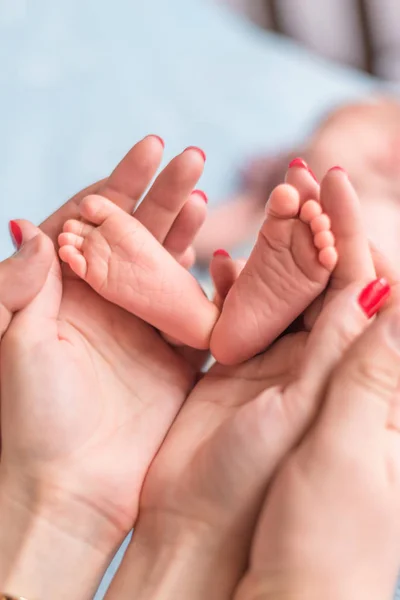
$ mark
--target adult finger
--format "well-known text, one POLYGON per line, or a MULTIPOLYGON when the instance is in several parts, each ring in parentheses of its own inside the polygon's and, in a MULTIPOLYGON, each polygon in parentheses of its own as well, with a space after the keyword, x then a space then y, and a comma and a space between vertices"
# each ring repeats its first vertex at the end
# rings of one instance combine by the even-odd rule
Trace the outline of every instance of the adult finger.
POLYGON ((214 303, 221 309, 228 293, 232 286, 238 278, 246 263, 244 259, 233 260, 225 250, 220 249, 214 252, 213 258, 210 264, 210 272, 215 288, 215 292, 214 303))
POLYGON ((0 264, 0 340, 10 324, 13 313, 26 307, 35 297, 44 285, 50 269, 53 257, 52 244, 49 238, 42 234, 38 234, 35 230, 29 230, 24 221, 15 221, 14 226, 20 236, 22 244, 18 252, 0 264))
POLYGON ((101 194, 105 196, 128 212, 131 213, 153 178, 161 161, 163 150, 163 143, 158 136, 150 136, 146 137, 131 148, 109 177, 95 183, 78 193, 41 224, 41 230, 55 242, 65 221, 80 218, 79 207, 81 201, 87 196, 93 194, 101 194))
POLYGON ((332 376, 327 397, 318 426, 324 428, 324 434, 329 431, 340 444, 363 448, 364 444, 383 444, 388 427, 394 431, 400 450, 399 395, 400 367, 400 303, 396 302, 386 309, 363 335, 357 339, 343 358, 332 376))
POLYGON ((330 377, 343 355, 357 338, 367 328, 369 321, 387 301, 390 293, 390 286, 383 278, 371 282, 364 287, 358 283, 349 286, 341 292, 324 308, 315 325, 307 341, 304 352, 304 357, 299 378, 285 390, 286 406, 294 423, 302 423, 306 425, 310 422, 319 406, 330 377))
POLYGON ((124 210, 131 214, 153 179, 161 162, 164 148, 164 142, 159 136, 153 135, 148 135, 136 144, 131 149, 117 166, 109 177, 100 188, 100 194, 105 196, 124 210))

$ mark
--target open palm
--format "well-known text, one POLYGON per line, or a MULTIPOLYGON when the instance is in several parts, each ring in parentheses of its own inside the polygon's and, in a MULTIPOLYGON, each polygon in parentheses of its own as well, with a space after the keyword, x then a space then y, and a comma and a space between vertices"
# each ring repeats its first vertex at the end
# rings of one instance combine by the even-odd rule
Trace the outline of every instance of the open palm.
MULTIPOLYGON (((2 391, 3 465, 26 475, 27 480, 52 489, 51 493, 90 506, 108 522, 116 545, 131 527, 136 517, 139 494, 146 472, 166 433, 193 384, 195 372, 188 362, 168 345, 157 331, 132 315, 97 296, 89 287, 66 270, 62 272, 54 249, 48 250, 54 253, 51 271, 42 290, 29 306, 16 316, 2 344, 2 391)), ((108 179, 79 194, 43 224, 42 230, 54 240, 66 219, 77 217, 79 203, 88 193, 99 192, 131 212, 153 177, 161 159, 162 147, 152 139, 147 138, 135 146, 108 179)), ((35 232, 29 230, 30 224, 22 224, 25 234, 31 237, 35 232)))

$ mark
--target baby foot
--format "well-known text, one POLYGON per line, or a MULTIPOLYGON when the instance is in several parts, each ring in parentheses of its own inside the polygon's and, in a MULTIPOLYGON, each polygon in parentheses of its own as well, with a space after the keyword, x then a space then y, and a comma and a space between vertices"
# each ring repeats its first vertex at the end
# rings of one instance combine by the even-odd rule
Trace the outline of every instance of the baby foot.
POLYGON ((228 294, 219 320, 212 335, 211 350, 218 361, 227 364, 234 364, 247 359, 266 348, 323 291, 338 260, 328 216, 322 212, 321 205, 315 200, 309 200, 302 205, 299 191, 290 185, 283 184, 274 189, 267 204, 266 217, 254 249, 245 267, 228 294))
MULTIPOLYGON (((218 315, 217 309, 206 297, 194 277, 167 251, 150 231, 141 222, 101 196, 92 195, 83 200, 80 206, 80 216, 86 221, 70 220, 65 223, 63 233, 59 236, 60 256, 78 276, 85 280, 96 292, 111 302, 118 305, 181 342, 200 349, 208 348, 210 333, 218 315)), ((161 220, 164 238, 167 229, 161 220)), ((169 235, 174 237, 172 228, 169 235)))

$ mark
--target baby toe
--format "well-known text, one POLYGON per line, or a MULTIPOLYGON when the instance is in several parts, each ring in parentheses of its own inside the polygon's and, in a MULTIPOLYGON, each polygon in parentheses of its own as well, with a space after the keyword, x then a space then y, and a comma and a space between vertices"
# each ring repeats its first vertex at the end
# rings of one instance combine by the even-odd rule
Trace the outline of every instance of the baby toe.
POLYGON ((92 225, 73 219, 69 219, 71 220, 66 221, 63 227, 63 232, 68 233, 73 233, 80 236, 86 236, 90 234, 94 229, 92 225))
POLYGON ((320 251, 318 257, 320 264, 324 267, 329 271, 332 272, 337 264, 338 258, 338 254, 336 248, 332 246, 327 246, 320 251))
POLYGON ((331 229, 331 224, 330 219, 327 214, 322 214, 311 220, 310 225, 311 230, 314 235, 315 235, 321 232, 326 231, 331 229))
POLYGON ((65 246, 71 246, 81 251, 84 241, 84 237, 80 236, 73 233, 69 233, 63 232, 58 236, 58 242, 60 247, 65 246))
POLYGON ((304 223, 309 223, 322 214, 322 209, 320 204, 315 200, 307 200, 303 205, 300 212, 300 218, 304 223))
POLYGON ((266 217, 273 217, 281 219, 288 219, 296 217, 299 213, 300 201, 299 194, 295 188, 288 184, 280 184, 272 192, 266 206, 266 217))
POLYGON ((59 248, 59 255, 61 260, 69 265, 69 266, 79 277, 84 278, 86 277, 87 269, 87 264, 86 260, 79 250, 73 246, 69 245, 59 248))
POLYGON ((84 198, 80 204, 80 208, 81 216, 88 221, 96 225, 101 225, 104 221, 115 213, 122 212, 119 207, 106 198, 98 195, 90 195, 84 198))
POLYGON ((334 237, 332 232, 328 230, 329 231, 323 231, 319 233, 317 233, 314 237, 314 243, 315 247, 321 250, 328 247, 333 247, 335 243, 334 237))

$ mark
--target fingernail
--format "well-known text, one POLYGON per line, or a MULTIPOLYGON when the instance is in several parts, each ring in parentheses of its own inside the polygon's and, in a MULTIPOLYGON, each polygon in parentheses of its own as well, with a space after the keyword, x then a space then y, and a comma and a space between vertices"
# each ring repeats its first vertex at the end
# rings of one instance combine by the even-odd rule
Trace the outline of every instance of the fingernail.
POLYGON ((389 283, 383 278, 379 278, 370 283, 364 288, 359 296, 358 301, 362 309, 368 318, 372 318, 379 310, 383 305, 389 296, 391 289, 389 283))
POLYGON ((158 139, 161 144, 164 149, 165 147, 165 143, 163 139, 159 136, 155 134, 152 134, 148 137, 153 137, 157 139, 158 139))
POLYGON ((348 176, 348 174, 346 170, 340 166, 332 166, 328 171, 328 172, 335 171, 340 171, 344 173, 344 174, 348 176))
POLYGON ((316 182, 318 182, 318 181, 315 175, 312 170, 308 165, 302 158, 298 157, 296 158, 295 158, 290 162, 288 167, 289 169, 295 167, 306 169, 316 182))
POLYGON ((195 194, 199 195, 204 201, 207 205, 208 203, 208 198, 204 191, 198 189, 194 189, 196 190, 193 190, 192 195, 195 194))
POLYGON ((217 249, 213 254, 214 257, 219 256, 227 257, 230 258, 230 255, 226 250, 222 249, 217 249))
POLYGON ((186 148, 185 151, 192 150, 197 151, 202 157, 205 163, 206 160, 206 155, 204 151, 200 148, 195 146, 190 146, 186 148))
POLYGON ((18 250, 21 246, 23 240, 22 231, 20 227, 17 222, 16 222, 12 220, 9 223, 9 229, 11 237, 14 247, 18 250))
POLYGON ((296 158, 295 158, 289 163, 289 167, 288 168, 296 167, 303 168, 307 170, 308 170, 308 166, 307 164, 302 158, 298 157, 296 158))

